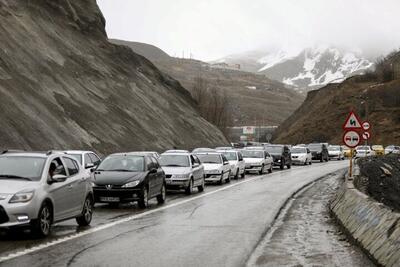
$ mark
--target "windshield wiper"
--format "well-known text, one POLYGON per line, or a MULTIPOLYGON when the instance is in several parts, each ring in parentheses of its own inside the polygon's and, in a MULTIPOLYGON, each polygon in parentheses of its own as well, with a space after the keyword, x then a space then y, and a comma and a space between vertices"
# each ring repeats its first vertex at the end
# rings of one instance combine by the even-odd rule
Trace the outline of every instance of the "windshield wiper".
POLYGON ((134 172, 132 170, 122 169, 113 169, 111 170, 106 170, 108 171, 123 172, 134 172))
POLYGON ((32 181, 32 179, 25 177, 15 175, 1 174, 0 173, 0 178, 13 179, 21 179, 25 180, 32 181))

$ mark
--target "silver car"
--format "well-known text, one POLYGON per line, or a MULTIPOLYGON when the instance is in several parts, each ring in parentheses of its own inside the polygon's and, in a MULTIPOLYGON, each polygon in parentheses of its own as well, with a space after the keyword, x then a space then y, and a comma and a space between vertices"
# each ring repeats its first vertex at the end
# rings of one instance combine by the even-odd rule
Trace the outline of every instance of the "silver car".
POLYGON ((166 179, 167 189, 184 189, 187 194, 193 194, 193 188, 197 187, 199 192, 204 191, 205 184, 205 180, 204 167, 197 156, 189 153, 165 153, 160 156, 159 160, 160 164, 166 175, 166 179))
POLYGON ((0 156, 0 228, 6 229, 23 226, 29 226, 34 233, 42 237, 49 235, 51 231, 52 224, 61 221, 76 218, 77 223, 81 226, 85 226, 89 225, 92 219, 93 205, 93 193, 90 179, 84 173, 83 169, 80 165, 73 157, 61 152, 56 153, 52 152, 43 153, 15 152, 3 152, 0 156))

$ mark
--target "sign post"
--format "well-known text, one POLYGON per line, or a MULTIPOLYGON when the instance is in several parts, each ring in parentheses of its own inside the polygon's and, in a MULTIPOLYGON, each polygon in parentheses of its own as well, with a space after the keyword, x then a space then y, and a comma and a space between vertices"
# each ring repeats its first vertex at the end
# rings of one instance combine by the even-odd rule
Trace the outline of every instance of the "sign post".
POLYGON ((368 130, 370 126, 368 122, 362 124, 359 118, 356 114, 355 112, 351 111, 347 117, 347 118, 343 126, 343 130, 345 131, 343 137, 343 142, 346 146, 350 148, 351 153, 350 151, 349 173, 349 177, 352 177, 353 173, 352 171, 353 167, 353 158, 354 148, 358 146, 361 142, 361 138, 364 138, 364 133, 361 137, 358 131, 363 130, 363 128, 368 128, 368 130))

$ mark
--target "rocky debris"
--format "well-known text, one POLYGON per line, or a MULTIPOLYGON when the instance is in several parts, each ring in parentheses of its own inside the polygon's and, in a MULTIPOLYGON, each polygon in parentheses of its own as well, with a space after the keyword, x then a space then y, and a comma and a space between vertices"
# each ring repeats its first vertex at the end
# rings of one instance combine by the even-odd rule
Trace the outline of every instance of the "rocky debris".
POLYGON ((367 189, 363 190, 360 186, 364 183, 355 182, 356 187, 361 191, 366 193, 378 201, 400 212, 400 155, 391 154, 381 157, 373 157, 360 159, 358 162, 362 179, 367 179, 366 185, 367 189))

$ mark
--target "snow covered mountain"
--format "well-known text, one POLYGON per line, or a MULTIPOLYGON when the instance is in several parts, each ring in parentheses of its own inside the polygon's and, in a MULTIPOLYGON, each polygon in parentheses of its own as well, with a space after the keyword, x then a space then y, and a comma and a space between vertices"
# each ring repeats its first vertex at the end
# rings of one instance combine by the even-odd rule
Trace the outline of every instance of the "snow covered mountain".
POLYGON ((291 85, 300 89, 307 89, 320 87, 329 83, 341 82, 348 77, 364 72, 373 66, 372 62, 362 56, 361 52, 347 51, 327 46, 318 46, 300 50, 274 50, 266 52, 258 51, 254 51, 237 55, 229 56, 218 61, 219 62, 225 62, 229 64, 240 64, 243 70, 265 74, 269 78, 280 81, 286 84, 291 85))

